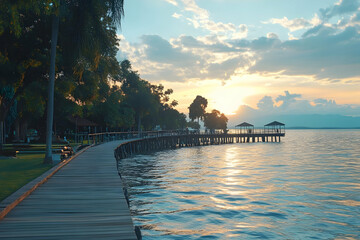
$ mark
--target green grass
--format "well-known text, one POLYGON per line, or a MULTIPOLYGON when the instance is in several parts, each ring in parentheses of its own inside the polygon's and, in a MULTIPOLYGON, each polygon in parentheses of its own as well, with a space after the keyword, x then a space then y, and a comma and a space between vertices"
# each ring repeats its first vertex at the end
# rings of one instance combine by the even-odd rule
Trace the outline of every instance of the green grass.
MULTIPOLYGON (((4 150, 9 150, 26 151, 45 151, 46 145, 44 144, 9 144, 5 144, 4 146, 4 150)), ((52 148, 59 148, 65 145, 63 144, 54 144, 53 143, 52 148)))
POLYGON ((40 175, 52 167, 52 165, 45 165, 42 163, 44 158, 44 154, 18 154, 16 158, 8 158, 0 157, 0 201, 1 201, 26 184, 40 175))
MULTIPOLYGON (((46 147, 46 145, 44 144, 5 144, 3 150, 6 151, 45 151, 46 147)), ((75 143, 71 141, 70 140, 69 145, 73 148, 74 148, 80 145, 92 144, 92 141, 88 142, 88 140, 83 140, 83 142, 81 143, 75 143)), ((52 148, 54 149, 61 148, 68 144, 52 144, 52 148)))

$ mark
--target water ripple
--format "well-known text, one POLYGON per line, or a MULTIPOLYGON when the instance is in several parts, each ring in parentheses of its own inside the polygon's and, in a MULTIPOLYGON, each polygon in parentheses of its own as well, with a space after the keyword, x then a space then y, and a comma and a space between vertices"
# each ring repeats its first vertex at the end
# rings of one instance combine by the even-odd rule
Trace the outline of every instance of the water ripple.
POLYGON ((160 152, 149 155, 141 155, 123 160, 119 163, 120 171, 129 194, 131 210, 135 224, 140 225, 145 239, 360 239, 360 147, 360 131, 318 130, 320 131, 289 131, 283 142, 274 144, 236 144, 187 148, 160 152))

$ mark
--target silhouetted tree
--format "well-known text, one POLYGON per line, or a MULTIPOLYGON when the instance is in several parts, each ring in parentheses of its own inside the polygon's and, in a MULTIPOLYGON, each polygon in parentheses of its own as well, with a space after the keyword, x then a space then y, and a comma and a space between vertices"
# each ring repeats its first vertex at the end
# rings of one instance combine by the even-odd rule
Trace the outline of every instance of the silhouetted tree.
POLYGON ((189 118, 194 121, 196 119, 198 119, 198 123, 201 118, 203 120, 205 114, 205 110, 208 104, 208 100, 203 97, 198 95, 191 104, 188 108, 189 110, 189 118))
POLYGON ((194 121, 191 121, 186 123, 186 127, 189 127, 194 129, 198 129, 199 131, 200 127, 200 124, 199 123, 194 121))
POLYGON ((209 129, 213 133, 215 129, 221 129, 225 132, 227 128, 227 124, 228 120, 226 116, 218 110, 214 109, 211 113, 206 113, 204 119, 204 126, 209 129))

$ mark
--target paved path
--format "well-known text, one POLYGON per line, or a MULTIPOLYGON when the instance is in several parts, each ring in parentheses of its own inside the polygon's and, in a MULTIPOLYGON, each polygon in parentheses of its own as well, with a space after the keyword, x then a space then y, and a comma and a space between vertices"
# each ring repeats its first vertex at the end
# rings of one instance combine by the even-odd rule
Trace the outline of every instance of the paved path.
POLYGON ((117 239, 136 239, 133 225, 129 210, 123 193, 121 180, 117 172, 114 150, 122 141, 114 141, 90 148, 79 156, 75 158, 36 190, 9 213, 0 223, 0 239, 117 239))

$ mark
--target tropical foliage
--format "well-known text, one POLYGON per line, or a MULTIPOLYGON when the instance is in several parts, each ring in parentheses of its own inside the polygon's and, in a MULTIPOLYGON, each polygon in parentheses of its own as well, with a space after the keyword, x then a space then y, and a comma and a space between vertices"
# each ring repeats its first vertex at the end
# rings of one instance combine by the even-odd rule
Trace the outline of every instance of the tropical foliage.
MULTIPOLYGON (((46 114, 46 104, 48 100, 48 90, 50 62, 51 37, 54 15, 59 19, 58 42, 56 49, 56 55, 54 101, 54 133, 61 136, 76 127, 69 121, 69 117, 83 117, 97 124, 98 131, 102 129, 122 131, 133 130, 150 130, 159 124, 162 129, 175 129, 184 128, 186 124, 185 115, 180 113, 174 108, 177 104, 175 100, 170 101, 171 89, 166 89, 161 85, 154 85, 141 78, 139 73, 132 69, 131 64, 127 59, 119 63, 116 57, 119 40, 116 34, 116 29, 119 25, 123 11, 123 0, 72 0, 44 1, 36 0, 22 1, 2 0, 0 6, 0 136, 7 136, 7 140, 24 140, 27 130, 31 128, 38 130, 43 142, 45 138, 46 114)), ((0 147, 3 142, 0 138, 0 147)))

